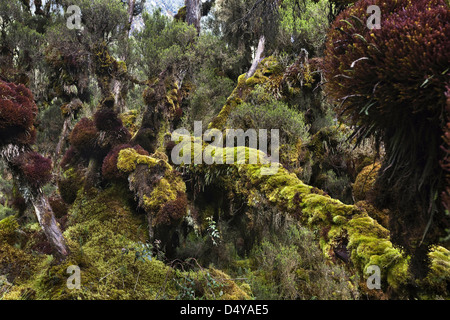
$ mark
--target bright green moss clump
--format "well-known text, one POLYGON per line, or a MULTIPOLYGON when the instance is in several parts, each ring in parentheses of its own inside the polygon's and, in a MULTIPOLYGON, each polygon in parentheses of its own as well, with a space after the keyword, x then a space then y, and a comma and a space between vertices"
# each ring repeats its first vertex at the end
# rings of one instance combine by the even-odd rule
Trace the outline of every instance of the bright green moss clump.
POLYGON ((14 236, 15 231, 19 228, 17 221, 14 216, 9 216, 4 219, 0 221, 0 243, 3 242, 11 242, 14 236))
POLYGON ((119 154, 117 164, 118 169, 126 173, 129 173, 135 170, 138 164, 145 164, 150 168, 154 166, 159 162, 162 161, 151 157, 139 154, 136 150, 131 148, 120 150, 119 154))
MULTIPOLYGON (((16 279, 13 286, 2 298, 7 299, 48 299, 52 300, 67 299, 171 299, 180 298, 183 289, 178 285, 187 277, 153 257, 152 246, 149 242, 146 216, 135 213, 128 201, 127 190, 113 187, 103 191, 90 191, 88 195, 81 189, 69 212, 68 228, 64 232, 71 254, 63 263, 50 256, 41 255, 36 258, 22 250, 6 244, 0 245, 0 272, 10 274, 10 281, 16 279), (79 266, 81 271, 81 289, 68 289, 67 284, 68 277, 67 268, 72 265, 79 266)), ((190 272, 191 278, 202 279, 205 270, 211 277, 198 282, 197 290, 204 293, 206 298, 227 299, 244 299, 250 296, 234 283, 228 275, 216 270, 203 269, 204 271, 190 272), (217 291, 215 296, 210 294, 210 283, 206 280, 212 280, 221 288, 222 294, 217 291)), ((11 218, 1 223, 4 234, 14 232, 17 225, 11 218)))

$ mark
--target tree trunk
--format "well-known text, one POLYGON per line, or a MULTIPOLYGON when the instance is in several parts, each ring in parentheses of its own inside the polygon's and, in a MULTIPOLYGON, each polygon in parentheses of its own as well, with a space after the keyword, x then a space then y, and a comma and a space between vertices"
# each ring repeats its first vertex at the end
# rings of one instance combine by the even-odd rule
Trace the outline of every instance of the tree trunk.
POLYGON ((261 58, 263 51, 264 53, 265 43, 265 37, 266 36, 262 35, 259 40, 258 46, 256 51, 255 56, 253 60, 252 65, 247 73, 246 77, 247 79, 251 77, 255 72, 257 68, 261 58))
POLYGON ((200 0, 186 0, 186 21, 188 25, 192 25, 196 28, 198 33, 200 32, 200 23, 202 7, 202 4, 200 0))
POLYGON ((129 33, 131 29, 131 27, 133 20, 133 15, 135 4, 135 0, 128 0, 128 23, 127 30, 128 36, 129 38, 129 33))
POLYGON ((23 176, 23 172, 13 163, 26 152, 31 151, 30 146, 19 146, 11 144, 0 149, 0 159, 4 160, 6 164, 19 186, 19 190, 28 190, 24 193, 24 197, 31 202, 35 210, 37 219, 48 240, 58 255, 62 258, 66 257, 69 253, 65 240, 57 223, 52 209, 47 199, 40 189, 31 186, 29 182, 23 176), (26 197, 25 194, 29 194, 26 197))
MULTIPOLYGON (((128 111, 126 107, 125 100, 128 91, 126 87, 127 83, 124 79, 119 79, 115 78, 113 86, 113 92, 115 99, 115 109, 118 113, 122 113, 128 111)), ((127 27, 125 31, 125 49, 123 53, 120 57, 120 60, 127 61, 129 53, 128 37, 130 37, 131 27, 133 20, 133 15, 135 4, 135 0, 128 0, 128 12, 127 10, 128 16, 127 27)))
POLYGON ((120 113, 127 112, 128 110, 125 101, 124 96, 126 96, 127 91, 125 87, 124 88, 125 84, 124 80, 114 79, 113 92, 115 100, 115 104, 114 108, 116 112, 120 114, 120 113))
POLYGON ((59 227, 56 221, 55 217, 48 201, 46 197, 40 192, 38 194, 32 197, 31 201, 34 208, 39 223, 47 238, 53 247, 61 257, 65 257, 70 253, 66 245, 65 240, 59 227))

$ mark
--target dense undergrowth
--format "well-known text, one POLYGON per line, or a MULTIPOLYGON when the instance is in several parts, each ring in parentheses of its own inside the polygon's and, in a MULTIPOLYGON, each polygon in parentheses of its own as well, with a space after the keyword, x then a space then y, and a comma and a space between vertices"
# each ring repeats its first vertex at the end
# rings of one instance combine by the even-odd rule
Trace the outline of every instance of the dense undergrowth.
POLYGON ((0 75, 0 206, 0 299, 324 299, 448 299, 450 295, 450 260, 448 226, 448 75, 441 62, 448 54, 448 23, 434 19, 428 38, 414 31, 395 44, 411 51, 399 64, 393 40, 416 14, 425 24, 434 10, 445 16, 449 11, 443 1, 430 1, 424 13, 419 10, 426 2, 393 1, 377 2, 381 7, 392 6, 388 20, 391 30, 365 31, 365 1, 303 1, 284 1, 280 7, 254 5, 239 0, 223 1, 202 9, 213 13, 203 18, 208 31, 199 33, 186 23, 186 7, 172 20, 157 11, 149 15, 136 0, 136 16, 141 14, 145 25, 130 38, 126 25, 127 13, 121 1, 75 1, 86 13, 87 28, 77 31, 57 27, 66 21, 49 7, 38 5, 42 13, 32 13, 18 0, 0 6, 16 20, 4 20, 0 75), (248 144, 226 147, 227 129, 280 129, 279 150, 256 150, 248 144), (40 47, 40 54, 31 55, 26 43, 17 42, 21 65, 7 51, 20 29, 40 47), (252 50, 264 34, 266 49, 253 74, 249 74, 252 50), (193 136, 194 121, 200 121, 215 141, 193 136), (436 59, 418 59, 424 41, 431 41, 436 59), (75 266, 80 269, 80 288, 72 289, 69 270, 75 266), (380 268, 380 288, 369 288, 372 266, 380 268), (32 62, 45 60, 45 66, 35 63, 43 78, 32 76, 32 62), (279 153, 275 172, 264 161, 279 153), (408 76, 394 68, 414 69, 413 84, 408 76), (183 163, 174 161, 174 151, 181 151, 183 163), (409 136, 408 144, 400 146, 398 138, 409 136), (208 157, 216 160, 212 165, 198 159, 208 157), (430 165, 420 166, 430 153, 430 165), (412 67, 422 63, 427 72, 412 67), (246 23, 234 24, 237 19, 249 19, 246 23), (413 148, 414 141, 421 141, 420 148, 413 148), (263 23, 251 16, 263 15, 263 23), (216 147, 222 133, 225 141, 216 147), (422 137, 433 137, 432 145, 422 137))

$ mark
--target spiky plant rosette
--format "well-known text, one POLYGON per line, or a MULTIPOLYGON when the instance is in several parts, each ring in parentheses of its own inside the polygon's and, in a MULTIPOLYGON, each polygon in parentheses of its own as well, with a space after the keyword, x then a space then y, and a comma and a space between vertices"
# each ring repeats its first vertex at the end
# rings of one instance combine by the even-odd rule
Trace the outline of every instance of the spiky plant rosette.
POLYGON ((362 0, 338 16, 329 33, 325 58, 325 72, 328 82, 326 86, 329 95, 341 103, 339 111, 354 124, 367 127, 365 131, 369 133, 396 126, 405 114, 427 112, 434 116, 441 116, 445 100, 444 92, 449 80, 450 41, 448 41, 450 34, 449 20, 450 12, 443 0, 420 0, 416 1, 402 0, 394 1, 362 0), (381 29, 369 29, 366 24, 370 15, 366 11, 370 5, 380 6, 381 16, 381 29))
MULTIPOLYGON (((379 199, 380 204, 400 213, 390 220, 393 240, 406 248, 426 246, 439 238, 437 234, 432 232, 432 221, 435 227, 443 216, 443 208, 437 197, 445 182, 443 170, 439 163, 445 155, 440 147, 445 123, 445 91, 449 81, 450 41, 450 11, 444 0, 392 0, 388 1, 374 0, 361 0, 338 16, 331 28, 327 42, 324 62, 327 92, 332 99, 338 102, 338 111, 341 118, 355 126, 354 136, 358 142, 371 135, 384 145, 386 154, 378 182, 385 195, 379 199), (369 29, 366 22, 372 14, 366 10, 372 5, 378 5, 381 13, 381 29, 369 29)), ((434 229, 438 234, 441 226, 434 229)))
POLYGON ((30 152, 25 153, 19 157, 13 162, 19 167, 20 171, 30 186, 34 188, 39 188, 45 185, 51 180, 52 176, 52 163, 51 159, 44 157, 38 153, 33 151, 28 151, 30 152))

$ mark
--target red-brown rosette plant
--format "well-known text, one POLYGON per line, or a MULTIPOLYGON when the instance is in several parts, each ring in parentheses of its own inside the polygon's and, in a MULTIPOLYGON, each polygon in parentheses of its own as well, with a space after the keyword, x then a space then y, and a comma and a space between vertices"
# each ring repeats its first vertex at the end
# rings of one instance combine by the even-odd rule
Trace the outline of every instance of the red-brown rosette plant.
POLYGON ((324 62, 327 94, 335 101, 341 119, 355 127, 354 137, 359 142, 370 136, 376 136, 378 143, 385 148, 385 155, 377 182, 379 193, 377 205, 391 209, 390 228, 393 241, 401 246, 412 255, 411 268, 415 275, 422 277, 427 273, 427 255, 429 246, 439 241, 448 225, 448 218, 445 214, 445 203, 448 199, 443 192, 449 186, 441 163, 445 157, 442 137, 449 132, 445 112, 447 87, 450 83, 450 23, 450 9, 444 0, 392 0, 388 1, 374 0, 360 0, 339 15, 331 27, 328 37, 324 62), (372 14, 366 10, 372 5, 378 5, 381 13, 381 29, 369 29, 366 22, 372 14))
POLYGON ((56 221, 52 210, 47 198, 44 195, 41 188, 51 180, 51 175, 52 165, 51 160, 44 157, 38 153, 33 151, 31 147, 35 140, 36 132, 34 125, 38 110, 31 92, 22 85, 18 85, 0 80, 0 159, 4 160, 14 177, 24 198, 34 206, 37 218, 45 234, 55 250, 61 256, 67 256, 68 252, 63 235, 56 221))

